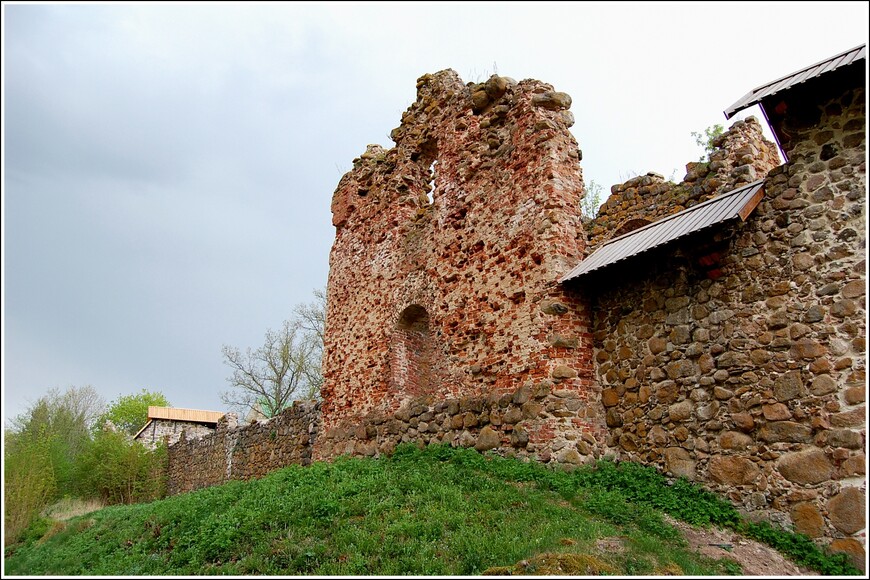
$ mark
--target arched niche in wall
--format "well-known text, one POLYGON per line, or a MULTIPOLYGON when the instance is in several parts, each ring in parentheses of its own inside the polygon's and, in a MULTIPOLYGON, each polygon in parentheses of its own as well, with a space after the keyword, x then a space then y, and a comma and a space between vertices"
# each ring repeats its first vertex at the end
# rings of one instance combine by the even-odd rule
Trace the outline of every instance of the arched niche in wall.
POLYGON ((612 234, 609 239, 614 239, 635 230, 643 227, 652 223, 650 220, 639 218, 630 219, 622 223, 612 234))
POLYGON ((430 391, 433 379, 433 363, 434 347, 432 334, 429 325, 429 315, 425 308, 416 304, 407 307, 401 314, 393 331, 391 342, 391 357, 390 361, 392 386, 396 391, 410 395, 420 395, 430 391))

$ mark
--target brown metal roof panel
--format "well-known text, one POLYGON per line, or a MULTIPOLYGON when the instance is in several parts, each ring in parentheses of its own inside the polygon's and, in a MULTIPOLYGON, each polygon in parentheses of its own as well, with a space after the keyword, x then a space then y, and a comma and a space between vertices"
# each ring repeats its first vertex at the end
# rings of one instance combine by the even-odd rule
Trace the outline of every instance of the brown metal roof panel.
POLYGON ((755 104, 770 96, 788 88, 855 62, 862 59, 866 59, 866 44, 864 44, 804 68, 752 90, 724 111, 725 116, 727 120, 739 111, 755 104))
POLYGON ((672 223, 672 219, 662 223, 661 227, 655 228, 648 228, 638 232, 636 236, 630 236, 624 239, 621 243, 623 248, 628 250, 648 247, 656 245, 661 239, 665 239, 668 235, 667 231, 672 223))
POLYGON ((722 195, 606 242, 562 278, 560 283, 576 278, 581 275, 624 260, 676 239, 724 221, 739 218, 743 219, 757 205, 764 180, 761 180, 722 195))
POLYGON ((702 215, 707 223, 715 223, 729 217, 733 217, 733 215, 743 203, 745 195, 730 195, 727 199, 723 199, 721 203, 712 207, 710 212, 707 213, 706 216, 702 215))
POLYGON ((688 233, 704 226, 713 221, 718 221, 718 214, 727 215, 727 210, 729 198, 723 198, 719 204, 713 204, 708 207, 693 211, 682 222, 681 228, 681 233, 688 233), (719 210, 724 209, 724 211, 719 210))

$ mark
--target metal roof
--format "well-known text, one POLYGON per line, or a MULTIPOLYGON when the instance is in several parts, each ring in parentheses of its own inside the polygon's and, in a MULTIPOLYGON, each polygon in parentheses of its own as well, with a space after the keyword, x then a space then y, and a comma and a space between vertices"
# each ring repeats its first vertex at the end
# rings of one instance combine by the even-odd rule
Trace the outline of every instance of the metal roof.
POLYGON ((763 179, 731 191, 606 242, 600 246, 566 275, 560 279, 561 283, 578 278, 583 275, 621 261, 690 234, 722 222, 740 218, 744 221, 759 203, 763 195, 763 179))
POLYGON ((866 59, 866 44, 861 45, 764 85, 752 90, 724 111, 725 117, 729 119, 738 112, 760 102, 765 98, 794 86, 862 59, 866 59))

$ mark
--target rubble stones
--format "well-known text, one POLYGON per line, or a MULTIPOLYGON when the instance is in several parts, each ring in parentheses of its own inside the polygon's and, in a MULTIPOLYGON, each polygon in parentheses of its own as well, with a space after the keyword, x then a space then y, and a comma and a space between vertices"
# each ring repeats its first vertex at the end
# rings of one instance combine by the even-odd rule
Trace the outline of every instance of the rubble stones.
POLYGON ((838 494, 828 501, 827 506, 832 525, 838 530, 847 534, 853 534, 863 529, 866 524, 865 511, 866 501, 864 492, 854 487, 846 487, 838 494))
POLYGON ((783 476, 790 481, 801 484, 817 484, 830 479, 833 473, 833 467, 823 451, 817 448, 812 448, 805 451, 796 452, 785 454, 776 461, 776 467, 783 476))
POLYGON ((533 96, 532 101, 533 105, 544 108, 554 110, 566 109, 570 108, 572 101, 571 97, 567 93, 561 92, 547 91, 533 96))
POLYGON ((715 456, 710 459, 709 472, 710 476, 715 482, 731 485, 745 485, 752 484, 758 478, 760 471, 758 467, 749 459, 745 457, 735 456, 715 456))
POLYGON ((796 503, 791 509, 790 514, 795 527, 795 532, 803 534, 811 538, 819 537, 823 535, 825 525, 823 516, 814 504, 807 502, 796 503))
POLYGON ((678 447, 669 447, 664 451, 665 470, 675 477, 684 477, 690 481, 695 479, 696 475, 696 462, 691 458, 691 454, 685 449, 678 447))
POLYGON ((474 448, 479 451, 486 451, 498 447, 501 442, 501 438, 499 434, 488 425, 481 430, 474 448))

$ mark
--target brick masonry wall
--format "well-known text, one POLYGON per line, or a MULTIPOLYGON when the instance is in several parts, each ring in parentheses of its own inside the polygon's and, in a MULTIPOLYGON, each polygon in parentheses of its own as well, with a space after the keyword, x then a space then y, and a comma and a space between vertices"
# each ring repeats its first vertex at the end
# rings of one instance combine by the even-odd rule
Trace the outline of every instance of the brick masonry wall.
MULTIPOLYGON (((323 393, 323 426, 326 434, 344 421, 357 421, 374 413, 397 411, 404 403, 423 397, 444 400, 512 394, 525 385, 558 378, 561 387, 594 400, 597 392, 592 373, 592 350, 587 303, 567 295, 555 281, 583 256, 585 238, 580 221, 580 200, 584 192, 578 145, 571 135, 570 97, 537 80, 516 81, 495 75, 485 83, 464 85, 453 70, 420 77, 416 102, 403 114, 401 126, 393 131, 394 149, 370 146, 338 184, 332 206, 336 236, 330 259, 323 393)), ((600 415, 583 420, 590 435, 603 425, 600 415)), ((332 451, 317 445, 315 457, 329 457, 332 451)))
POLYGON ((765 183, 766 197, 744 225, 689 240, 678 249, 659 252, 598 282, 594 310, 594 336, 598 376, 612 445, 623 456, 696 480, 726 495, 752 517, 772 520, 815 538, 821 537, 863 561, 866 495, 866 169, 864 89, 825 104, 820 122, 794 139, 789 163, 771 171, 765 183))
POLYGON ((318 431, 320 411, 319 404, 298 402, 270 420, 239 426, 235 414, 229 414, 220 420, 214 433, 198 439, 180 440, 168 448, 168 493, 175 494, 219 484, 231 480, 243 480, 262 476, 277 469, 293 464, 309 465, 311 461, 312 442, 318 431))

